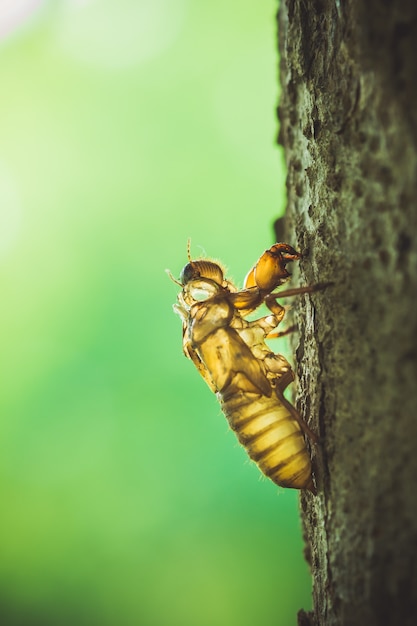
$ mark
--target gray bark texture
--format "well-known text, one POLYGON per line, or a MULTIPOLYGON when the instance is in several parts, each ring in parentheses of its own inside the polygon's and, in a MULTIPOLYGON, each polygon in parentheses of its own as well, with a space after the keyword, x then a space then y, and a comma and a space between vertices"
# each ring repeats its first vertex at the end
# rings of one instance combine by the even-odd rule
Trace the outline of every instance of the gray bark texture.
POLYGON ((288 169, 287 241, 304 253, 296 283, 333 282, 326 289, 311 296, 302 296, 294 306, 300 333, 295 337, 298 381, 297 406, 321 439, 312 451, 318 496, 302 493, 301 502, 307 556, 313 575, 313 613, 299 613, 299 624, 326 626, 409 626, 417 624, 417 152, 417 2, 413 0, 281 0, 278 18, 281 67, 280 142, 284 147, 288 169))

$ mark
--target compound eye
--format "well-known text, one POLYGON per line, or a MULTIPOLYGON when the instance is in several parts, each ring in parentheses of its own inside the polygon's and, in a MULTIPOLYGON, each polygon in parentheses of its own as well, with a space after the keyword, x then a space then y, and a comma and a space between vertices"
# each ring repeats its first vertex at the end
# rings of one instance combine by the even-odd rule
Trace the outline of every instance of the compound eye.
POLYGON ((183 286, 196 279, 200 277, 200 273, 197 269, 195 263, 187 263, 182 270, 180 276, 180 281, 183 286))

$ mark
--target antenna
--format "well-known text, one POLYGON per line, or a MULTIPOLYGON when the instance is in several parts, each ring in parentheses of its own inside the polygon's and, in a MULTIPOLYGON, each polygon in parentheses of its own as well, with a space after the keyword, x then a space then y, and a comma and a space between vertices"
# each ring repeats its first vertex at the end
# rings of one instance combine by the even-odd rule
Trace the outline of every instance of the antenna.
POLYGON ((176 284, 180 286, 182 288, 183 286, 181 282, 174 278, 174 277, 169 269, 165 269, 165 271, 170 279, 176 284))

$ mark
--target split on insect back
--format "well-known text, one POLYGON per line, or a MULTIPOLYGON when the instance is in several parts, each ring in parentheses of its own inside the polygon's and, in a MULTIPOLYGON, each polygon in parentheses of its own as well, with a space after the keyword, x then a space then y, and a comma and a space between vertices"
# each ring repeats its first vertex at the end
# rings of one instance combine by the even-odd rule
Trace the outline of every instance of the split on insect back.
POLYGON ((239 290, 224 275, 224 271, 218 263, 208 259, 192 260, 188 241, 188 261, 177 280, 170 274, 171 279, 182 288, 173 309, 181 317, 183 325, 183 350, 212 390, 217 396, 229 424, 252 459, 266 476, 280 486, 308 490, 315 494, 316 488, 313 481, 310 456, 304 436, 316 444, 317 438, 295 408, 284 396, 284 390, 295 378, 292 368, 283 356, 272 352, 265 339, 284 335, 292 329, 283 332, 275 331, 285 315, 285 308, 278 303, 278 298, 313 292, 320 289, 322 285, 300 287, 274 292, 290 278, 286 265, 301 258, 300 253, 286 243, 277 243, 264 252, 245 278, 243 289, 239 290), (251 322, 246 317, 264 303, 271 313, 251 322))

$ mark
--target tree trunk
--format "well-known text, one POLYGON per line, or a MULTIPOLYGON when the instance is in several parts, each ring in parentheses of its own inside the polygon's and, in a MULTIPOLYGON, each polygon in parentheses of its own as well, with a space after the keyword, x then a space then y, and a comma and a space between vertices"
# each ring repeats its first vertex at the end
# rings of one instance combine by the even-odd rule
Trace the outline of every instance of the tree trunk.
POLYGON ((295 309, 300 332, 297 337, 298 407, 322 442, 312 450, 319 495, 303 494, 301 500, 307 556, 312 568, 314 611, 310 615, 300 611, 299 624, 358 626, 405 626, 417 624, 417 280, 417 2, 413 0, 331 0, 282 0, 278 17, 281 64, 280 141, 284 147, 288 169, 287 239, 304 254, 298 283, 333 282, 324 291, 300 299, 295 309))

